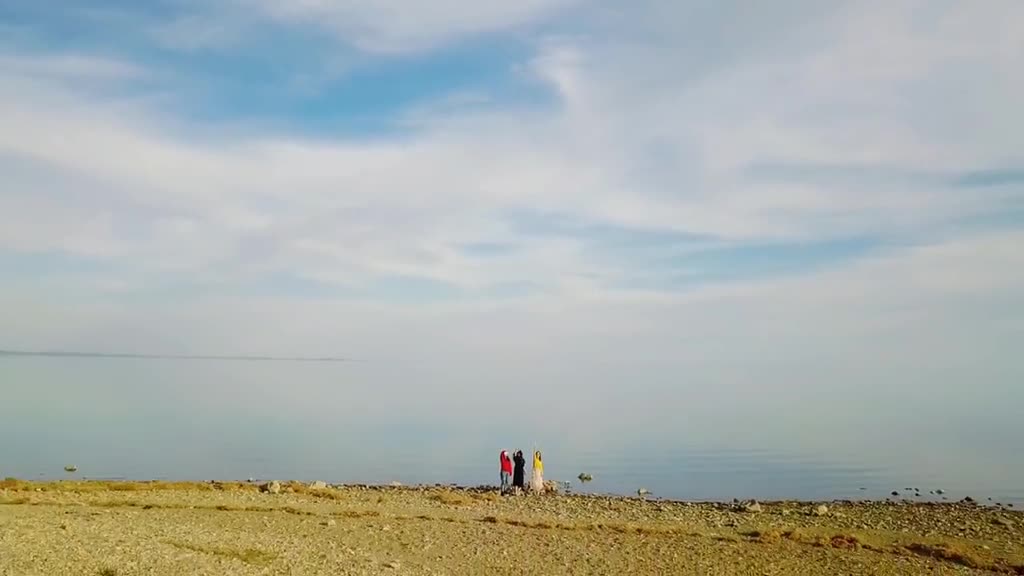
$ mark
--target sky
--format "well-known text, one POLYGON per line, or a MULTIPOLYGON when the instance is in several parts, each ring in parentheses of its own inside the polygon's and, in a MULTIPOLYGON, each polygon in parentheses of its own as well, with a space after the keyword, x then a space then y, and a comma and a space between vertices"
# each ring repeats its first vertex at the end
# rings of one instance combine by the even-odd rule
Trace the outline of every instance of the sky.
POLYGON ((0 349, 176 354, 342 356, 361 361, 360 373, 395 393, 395 410, 458 416, 485 425, 491 407, 516 389, 543 402, 520 411, 521 421, 581 443, 612 442, 659 434, 691 437, 715 427, 714 444, 796 446, 814 452, 857 452, 881 444, 892 461, 947 468, 949 452, 982 459, 993 475, 1019 474, 1000 458, 1024 433, 1024 364, 1018 347, 1024 333, 1024 4, 1018 1, 817 1, 559 0, 413 2, 400 0, 99 0, 79 2, 5 0, 0 12, 0 349))

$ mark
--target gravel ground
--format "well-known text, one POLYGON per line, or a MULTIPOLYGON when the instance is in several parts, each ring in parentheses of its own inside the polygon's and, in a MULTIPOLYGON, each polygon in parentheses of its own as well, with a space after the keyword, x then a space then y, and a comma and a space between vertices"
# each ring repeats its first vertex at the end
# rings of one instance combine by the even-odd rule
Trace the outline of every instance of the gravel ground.
POLYGON ((432 488, 332 488, 312 491, 299 484, 286 484, 282 494, 261 494, 254 486, 241 484, 75 483, 36 484, 8 481, 0 483, 0 575, 145 575, 549 574, 1024 574, 1024 515, 1018 512, 959 504, 828 503, 827 513, 816 515, 818 504, 785 502, 760 503, 761 512, 746 512, 741 506, 663 502, 621 498, 549 496, 501 497, 489 492, 432 488))

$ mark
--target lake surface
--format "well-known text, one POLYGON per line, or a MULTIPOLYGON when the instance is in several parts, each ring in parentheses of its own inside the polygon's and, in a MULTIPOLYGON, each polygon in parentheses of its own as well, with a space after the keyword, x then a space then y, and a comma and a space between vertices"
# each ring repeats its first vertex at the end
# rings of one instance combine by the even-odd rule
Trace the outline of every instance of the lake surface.
MULTIPOLYGON (((950 500, 969 495, 982 501, 1024 504, 1024 463, 1018 454, 987 451, 983 446, 1005 446, 1006 438, 986 439, 984 425, 969 428, 970 443, 952 445, 931 438, 907 438, 915 426, 888 430, 868 412, 837 415, 835 426, 791 429, 789 412, 770 406, 761 420, 723 404, 692 402, 667 411, 619 397, 533 393, 527 398, 486 384, 445 386, 419 372, 418 367, 365 362, 325 363, 0 356, 0 438, 0 477, 64 478, 63 466, 78 465, 76 477, 146 479, 319 479, 334 483, 495 483, 500 449, 544 450, 548 479, 571 480, 576 491, 630 494, 643 487, 659 497, 704 500, 743 498, 780 499, 887 498, 891 491, 918 487, 926 500, 930 491, 942 489, 950 500), (574 478, 582 471, 593 475, 594 481, 582 487, 574 478)), ((793 415, 809 407, 794 403, 793 415)))

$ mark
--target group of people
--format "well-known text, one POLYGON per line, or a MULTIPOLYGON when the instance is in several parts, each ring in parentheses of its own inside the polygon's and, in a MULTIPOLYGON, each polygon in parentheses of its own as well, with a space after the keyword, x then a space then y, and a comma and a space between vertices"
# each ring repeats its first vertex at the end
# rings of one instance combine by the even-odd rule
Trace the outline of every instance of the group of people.
MULTIPOLYGON (((525 491, 525 469, 526 461, 521 450, 517 450, 511 458, 507 450, 502 450, 499 457, 500 463, 501 494, 517 494, 525 491)), ((533 457, 533 464, 530 489, 538 493, 544 492, 543 467, 541 451, 535 451, 533 457)))

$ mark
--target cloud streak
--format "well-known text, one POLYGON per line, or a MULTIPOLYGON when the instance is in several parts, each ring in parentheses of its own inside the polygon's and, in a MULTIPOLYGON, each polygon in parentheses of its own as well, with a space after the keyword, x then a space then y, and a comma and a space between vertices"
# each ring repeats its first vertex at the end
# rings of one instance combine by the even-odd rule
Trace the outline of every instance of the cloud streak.
POLYGON ((489 0, 469 3, 452 0, 425 5, 394 0, 384 0, 372 2, 360 0, 306 0, 284 3, 261 0, 245 0, 242 5, 261 11, 271 18, 316 26, 336 35, 340 40, 371 52, 400 53, 434 48, 481 34, 508 31, 531 23, 578 3, 580 0, 525 0, 514 4, 489 0))

